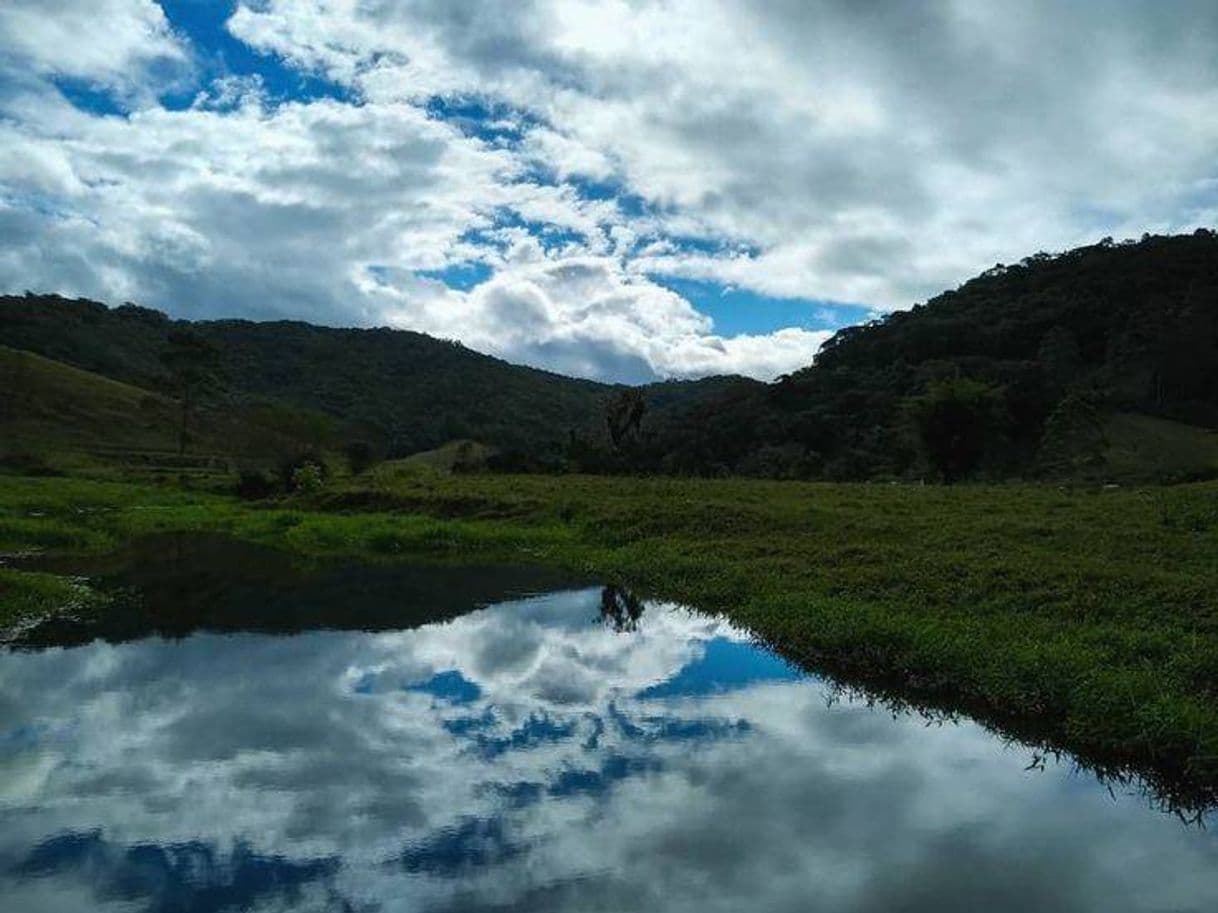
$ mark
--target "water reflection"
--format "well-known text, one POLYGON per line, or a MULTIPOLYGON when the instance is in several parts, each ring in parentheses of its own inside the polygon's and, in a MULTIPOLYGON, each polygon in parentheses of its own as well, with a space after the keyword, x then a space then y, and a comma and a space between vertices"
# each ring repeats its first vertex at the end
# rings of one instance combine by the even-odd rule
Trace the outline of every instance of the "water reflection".
POLYGON ((607 585, 602 588, 601 595, 599 616, 605 625, 618 633, 631 633, 636 631, 644 609, 643 601, 628 589, 615 585, 607 585))
POLYGON ((1218 842, 1130 798, 1113 800, 1095 781, 1059 766, 1027 771, 1030 752, 1006 747, 971 723, 928 728, 915 718, 895 718, 850 700, 832 702, 829 687, 800 673, 720 620, 591 587, 508 601, 405 631, 306 630, 286 637, 253 632, 206 632, 0 654, 0 909, 27 911, 428 910, 994 910, 1205 910, 1218 909, 1218 842))

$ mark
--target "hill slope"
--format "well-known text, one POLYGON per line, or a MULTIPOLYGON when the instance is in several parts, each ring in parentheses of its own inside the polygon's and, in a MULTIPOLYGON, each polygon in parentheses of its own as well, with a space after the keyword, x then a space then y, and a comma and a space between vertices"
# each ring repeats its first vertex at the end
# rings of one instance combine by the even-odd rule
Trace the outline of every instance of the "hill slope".
POLYGON ((251 408, 206 409, 191 417, 188 453, 179 454, 180 406, 170 397, 27 352, 0 346, 0 388, 6 392, 0 400, 0 463, 29 470, 90 467, 101 464, 122 464, 139 468, 143 474, 229 472, 233 459, 247 465, 269 465, 275 458, 310 447, 338 445, 337 423, 318 415, 298 411, 251 408))
POLYGON ((111 309, 96 302, 48 296, 0 297, 0 343, 148 389, 165 389, 168 375, 161 359, 171 332, 188 329, 215 347, 223 396, 230 402, 276 402, 327 414, 347 424, 349 435, 368 438, 392 456, 434 448, 456 438, 474 438, 499 447, 540 451, 562 448, 572 430, 587 434, 600 433, 604 401, 612 387, 513 365, 422 334, 384 329, 335 329, 294 322, 257 323, 233 320, 200 322, 173 321, 159 312, 130 305, 111 309))
POLYGON ((339 423, 343 440, 366 439, 390 457, 432 450, 465 439, 512 453, 500 466, 844 479, 1044 476, 1172 479, 1218 473, 1206 429, 1218 427, 1218 235, 1200 229, 1193 234, 1114 244, 1109 240, 1058 255, 1036 254, 1012 266, 999 266, 911 310, 837 332, 809 367, 769 385, 734 377, 649 385, 643 427, 615 451, 605 433, 606 404, 623 389, 516 366, 422 334, 384 329, 334 329, 293 322, 257 323, 230 320, 188 323, 131 304, 112 309, 89 301, 34 295, 0 298, 0 342, 146 389, 167 389, 163 355, 170 335, 187 328, 218 351, 222 403, 229 409, 320 413, 339 423))
POLYGON ((1174 440, 1207 441, 1197 429, 1218 427, 1218 235, 1201 229, 1193 234, 1114 244, 1108 241, 1053 256, 1039 253, 1013 266, 997 267, 913 309, 837 332, 810 366, 769 386, 735 390, 696 405, 679 426, 667 428, 639 449, 638 460, 658 469, 681 453, 687 470, 711 473, 736 472, 849 479, 938 474, 933 436, 938 432, 952 474, 996 477, 1059 473, 1080 475, 1163 478, 1215 471, 1209 459, 1162 461, 1156 451, 1174 440), (1164 425, 1111 419, 1119 414, 1174 419, 1179 433, 1163 434, 1164 425))

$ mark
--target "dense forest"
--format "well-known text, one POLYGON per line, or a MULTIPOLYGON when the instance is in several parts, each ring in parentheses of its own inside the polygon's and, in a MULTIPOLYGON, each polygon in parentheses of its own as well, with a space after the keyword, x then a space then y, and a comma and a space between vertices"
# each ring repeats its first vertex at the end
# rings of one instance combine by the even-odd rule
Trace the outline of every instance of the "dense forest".
POLYGON ((341 422, 341 434, 366 440, 382 456, 395 457, 433 448, 455 438, 473 438, 499 448, 544 453, 557 452, 574 433, 599 433, 604 385, 513 365, 419 333, 384 329, 335 329, 296 322, 176 321, 157 311, 129 304, 113 308, 92 301, 28 295, 0 299, 0 344, 27 351, 148 390, 174 390, 181 373, 167 356, 193 338, 207 364, 199 408, 206 410, 258 407, 261 411, 289 408, 297 418, 316 413, 341 422))
MULTIPOLYGON (((1146 236, 1139 242, 1104 241, 1058 255, 1039 253, 1013 265, 1001 265, 925 303, 867 324, 845 328, 827 342, 812 365, 771 385, 737 385, 720 396, 689 403, 686 411, 639 435, 631 457, 643 466, 674 471, 847 479, 921 477, 1079 476, 1102 471, 1114 416, 1143 416, 1193 428, 1218 428, 1218 234, 1200 229, 1189 236, 1146 236)), ((1134 427, 1123 421, 1118 433, 1134 427)))
MULTIPOLYGON (((844 479, 1064 477, 1104 476, 1112 467, 1107 454, 1116 439, 1143 453, 1170 438, 1179 449, 1199 452, 1218 440, 1209 430, 1218 427, 1218 235, 1203 229, 1190 234, 1115 243, 1110 239, 1058 255, 1035 254, 1014 265, 1000 265, 922 305, 837 332, 808 367, 769 385, 734 377, 620 388, 519 367, 419 333, 385 329, 334 329, 293 322, 177 321, 147 308, 36 295, 0 298, 0 343, 147 390, 162 391, 182 402, 182 411, 280 410, 278 424, 326 425, 325 445, 357 443, 377 458, 394 458, 466 438, 488 446, 491 468, 531 471, 641 472, 844 479)), ((1205 460, 1183 460, 1181 474, 1205 474, 1205 460)))

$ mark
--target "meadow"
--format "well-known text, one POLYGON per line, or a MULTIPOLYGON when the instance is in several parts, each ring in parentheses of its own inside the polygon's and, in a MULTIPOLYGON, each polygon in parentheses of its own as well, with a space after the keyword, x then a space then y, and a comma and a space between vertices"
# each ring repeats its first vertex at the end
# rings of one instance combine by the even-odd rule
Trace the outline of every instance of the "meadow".
MULTIPOLYGON (((454 475, 390 462, 354 479, 333 480, 319 492, 260 502, 160 485, 0 475, 0 551, 100 552, 147 534, 210 530, 319 559, 541 562, 561 566, 634 588, 638 593, 724 613, 794 660, 885 699, 943 712, 965 712, 1013 736, 1074 754, 1081 762, 1118 776, 1137 772, 1169 799, 1192 805, 1213 803, 1218 786, 1218 483, 1166 487, 936 486, 553 476, 454 475)), ((14 625, 65 606, 81 607, 98 598, 80 581, 0 568, 0 624, 14 625)))

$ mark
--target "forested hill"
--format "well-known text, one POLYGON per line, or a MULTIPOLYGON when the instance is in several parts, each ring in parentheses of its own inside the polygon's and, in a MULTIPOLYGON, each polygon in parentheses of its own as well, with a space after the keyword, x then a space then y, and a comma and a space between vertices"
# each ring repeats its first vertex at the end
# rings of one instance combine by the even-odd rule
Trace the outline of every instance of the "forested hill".
POLYGON ((1110 240, 1055 256, 1036 254, 1014 265, 999 266, 921 306, 869 325, 842 330, 827 344, 812 367, 789 378, 775 390, 774 400, 793 421, 802 441, 844 463, 840 471, 868 475, 883 469, 902 471, 917 455, 901 443, 903 419, 933 421, 936 405, 947 422, 954 392, 958 427, 943 430, 966 437, 965 414, 972 409, 976 454, 961 453, 960 472, 991 465, 997 473, 1053 457, 1040 449, 1072 443, 1044 439, 1047 430, 1085 438, 1086 427, 1049 427, 1085 424, 1088 408, 1102 414, 1120 411, 1163 416, 1199 425, 1218 426, 1218 236, 1205 230, 1187 236, 1146 237, 1139 243, 1114 244, 1110 240), (953 383, 955 377, 975 381, 975 386, 953 383))
POLYGON ((1110 239, 1058 255, 1038 254, 1012 265, 1001 265, 915 308, 837 332, 809 367, 766 387, 735 389, 728 395, 693 404, 682 423, 670 423, 638 448, 641 463, 687 471, 853 479, 895 477, 1105 476, 1120 457, 1130 474, 1171 475, 1159 470, 1167 443, 1187 451, 1180 471, 1204 471, 1218 436, 1200 433, 1218 426, 1218 234, 1200 229, 1189 236, 1146 236, 1139 242, 1113 243, 1110 239))
POLYGON ((93 301, 31 295, 0 298, 0 342, 148 390, 173 392, 164 358, 171 334, 187 332, 205 341, 214 354, 213 381, 206 392, 216 409, 235 399, 279 403, 328 415, 344 421, 351 436, 368 439, 386 455, 400 455, 435 447, 456 438, 473 438, 501 448, 556 453, 567 444, 572 430, 585 435, 602 434, 605 399, 614 388, 511 364, 423 334, 387 329, 333 329, 296 322, 258 323, 234 320, 191 322, 171 320, 160 312, 132 305, 109 308, 93 301))
POLYGON ((341 437, 371 441, 382 455, 400 456, 461 439, 478 440, 509 456, 501 468, 726 474, 838 479, 1067 477, 1181 478, 1218 473, 1218 369, 1218 234, 1202 229, 1192 234, 1095 245, 997 267, 913 309, 837 332, 809 367, 769 385, 734 377, 656 384, 634 391, 516 366, 422 334, 384 329, 330 329, 301 323, 183 322, 132 304, 111 309, 94 302, 33 295, 0 298, 0 342, 144 389, 175 395, 167 352, 183 333, 201 340, 215 359, 212 407, 277 404, 342 421, 341 437), (607 435, 616 408, 620 429, 607 435))

